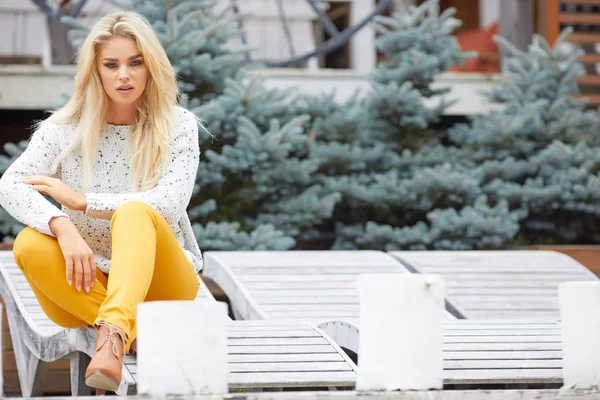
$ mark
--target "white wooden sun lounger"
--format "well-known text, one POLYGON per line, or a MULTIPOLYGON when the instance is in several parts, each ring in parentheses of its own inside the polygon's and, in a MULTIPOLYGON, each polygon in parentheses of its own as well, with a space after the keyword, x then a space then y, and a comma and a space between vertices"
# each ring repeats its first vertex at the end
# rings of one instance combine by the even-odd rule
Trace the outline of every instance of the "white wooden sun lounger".
MULTIPOLYGON (((386 253, 374 251, 304 251, 270 252, 206 252, 204 273, 218 284, 229 297, 237 319, 302 320, 319 324, 341 347, 358 353, 358 326, 359 310, 358 293, 355 282, 358 275, 366 273, 411 273, 386 253)), ((447 314, 446 341, 446 382, 450 384, 554 384, 561 380, 560 365, 561 361, 560 348, 559 325, 551 321, 530 321, 531 330, 525 332, 521 321, 498 321, 492 326, 486 321, 458 321, 451 314, 447 314), (467 337, 463 343, 451 342, 457 339, 447 333, 454 327, 460 330, 475 327, 480 337, 467 337), (534 333, 538 327, 551 328, 550 335, 524 337, 526 333, 534 333), (503 330, 504 335, 495 335, 495 329, 503 330)))
POLYGON ((524 251, 401 251, 389 253, 414 272, 429 274, 438 274, 444 277, 446 288, 446 300, 450 310, 459 318, 478 319, 516 319, 559 319, 558 286, 559 282, 598 280, 592 272, 570 257, 561 253, 552 251, 524 251))
MULTIPOLYGON (((560 324, 556 321, 530 320, 458 320, 447 320, 444 330, 444 385, 487 385, 492 384, 515 385, 530 385, 559 386, 562 382, 562 350, 560 324)), ((360 324, 358 320, 329 321, 319 326, 342 347, 358 353, 360 324)))
MULTIPOLYGON (((267 388, 304 387, 337 388, 353 388, 356 380, 356 366, 346 355, 341 348, 317 327, 306 323, 258 321, 232 321, 228 332, 229 366, 230 373, 229 377, 230 389, 260 390, 267 388)), ((96 331, 91 328, 65 329, 56 325, 46 317, 21 271, 15 263, 11 252, 0 252, 0 293, 5 303, 23 397, 37 396, 42 394, 44 378, 48 363, 67 357, 71 358, 71 385, 73 395, 89 394, 89 389, 84 385, 83 375, 93 349, 96 331)), ((137 370, 134 356, 126 356, 122 383, 117 393, 123 395, 136 393, 135 379, 137 370)), ((199 297, 214 300, 204 285, 199 297)))
POLYGON ((234 252, 221 251, 204 253, 205 260, 203 273, 215 281, 229 297, 236 320, 300 320, 312 322, 324 322, 336 319, 351 319, 359 317, 359 301, 355 283, 358 275, 368 273, 411 273, 408 269, 388 254, 377 251, 269 251, 234 252))

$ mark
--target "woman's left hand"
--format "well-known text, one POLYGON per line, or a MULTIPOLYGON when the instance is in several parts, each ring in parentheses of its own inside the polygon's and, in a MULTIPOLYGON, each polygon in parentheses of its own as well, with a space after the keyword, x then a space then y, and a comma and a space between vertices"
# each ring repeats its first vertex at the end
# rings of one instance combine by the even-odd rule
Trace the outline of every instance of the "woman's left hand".
POLYGON ((39 192, 50 196, 55 200, 64 206, 72 210, 85 211, 87 206, 86 196, 73 190, 65 184, 59 179, 42 176, 31 176, 23 178, 23 182, 29 185, 33 189, 39 192))

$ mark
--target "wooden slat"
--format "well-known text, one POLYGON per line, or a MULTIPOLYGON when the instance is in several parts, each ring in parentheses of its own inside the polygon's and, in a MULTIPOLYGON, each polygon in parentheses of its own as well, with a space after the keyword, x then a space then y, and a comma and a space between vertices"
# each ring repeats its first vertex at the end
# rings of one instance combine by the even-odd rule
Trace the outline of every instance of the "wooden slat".
POLYGON ((573 32, 569 37, 568 40, 571 42, 581 44, 593 44, 600 43, 600 34, 598 33, 573 32))
POLYGON ((487 383, 491 381, 498 383, 506 383, 533 382, 544 383, 562 383, 562 373, 560 369, 530 369, 526 370, 514 369, 491 369, 489 370, 451 370, 445 371, 445 377, 444 381, 446 384, 457 383, 463 384, 468 383, 476 384, 479 383, 487 383))
MULTIPOLYGON (((320 304, 301 304, 297 303, 299 308, 301 306, 303 312, 320 311, 328 310, 334 313, 341 312, 351 312, 359 310, 359 306, 358 302, 353 304, 328 304, 324 303, 320 304)), ((294 308, 289 306, 289 304, 269 304, 271 303, 262 305, 264 310, 270 312, 294 312, 294 308)))
POLYGON ((581 62, 585 64, 591 64, 600 63, 600 54, 586 54, 581 57, 581 62))
POLYGON ((526 374, 528 369, 561 369, 563 365, 562 360, 552 359, 544 359, 540 360, 448 360, 444 362, 444 370, 464 370, 468 369, 475 370, 504 369, 521 369, 526 374))
POLYGON ((561 337, 557 335, 539 336, 514 336, 444 336, 444 343, 449 344, 457 344, 461 343, 465 344, 486 343, 535 343, 539 344, 546 343, 561 343, 561 337))
POLYGON ((229 347, 228 350, 230 354, 292 354, 303 353, 307 354, 312 353, 338 353, 331 345, 308 345, 306 346, 239 346, 229 347))
POLYGON ((303 372, 346 371, 352 371, 351 367, 345 362, 314 362, 308 363, 304 362, 298 363, 287 362, 285 363, 238 363, 230 365, 230 372, 234 373, 251 372, 303 372))
POLYGON ((578 82, 580 85, 591 86, 600 86, 600 75, 587 75, 582 77, 578 78, 578 82))
POLYGON ((579 98, 583 98, 588 99, 589 103, 587 103, 591 106, 600 106, 600 94, 580 94, 575 97, 579 98))
POLYGON ((563 353, 558 350, 548 351, 474 351, 462 350, 464 351, 444 351, 444 360, 493 360, 491 361, 500 360, 530 360, 553 359, 562 359, 563 353))
POLYGON ((228 347, 247 346, 292 346, 315 345, 328 345, 328 341, 322 337, 318 337, 314 338, 231 338, 228 342, 228 347))
POLYGON ((289 305, 293 304, 298 305, 321 304, 349 304, 358 305, 359 301, 358 296, 351 296, 311 297, 299 295, 293 295, 282 293, 279 295, 265 296, 258 299, 255 297, 256 301, 260 299, 261 303, 273 305, 289 305))
MULTIPOLYGON (((480 279, 476 280, 472 279, 458 280, 454 277, 450 277, 445 282, 448 287, 479 288, 483 287, 500 288, 508 288, 512 289, 519 288, 525 289, 534 288, 542 288, 546 289, 557 290, 558 285, 561 281, 556 279, 552 280, 541 280, 538 282, 533 282, 530 280, 523 279, 517 280, 497 280, 487 281, 480 279)), ((584 278, 581 278, 577 281, 584 281, 584 278)), ((573 281, 573 278, 569 278, 569 281, 573 281)))
POLYGON ((237 273, 242 272, 246 275, 258 275, 269 276, 266 274, 277 274, 304 275, 306 276, 318 274, 327 275, 354 275, 362 273, 376 274, 379 273, 403 273, 403 270, 399 270, 396 268, 384 267, 355 266, 339 266, 335 267, 331 266, 298 266, 274 267, 233 268, 231 269, 237 273))
POLYGON ((571 25, 579 24, 600 25, 600 15, 595 13, 577 12, 564 12, 559 14, 559 22, 571 25))
POLYGON ((517 294, 512 296, 492 294, 492 295, 482 293, 477 295, 471 294, 454 294, 453 299, 460 299, 465 302, 484 302, 487 304, 525 304, 529 303, 534 304, 558 305, 556 295, 550 292, 545 295, 531 296, 522 296, 517 294))
POLYGON ((587 278, 578 273, 547 274, 534 272, 530 273, 513 274, 496 271, 490 269, 486 274, 477 273, 471 274, 466 272, 462 273, 452 273, 446 275, 448 280, 453 281, 470 281, 474 282, 491 280, 500 284, 504 282, 529 282, 532 276, 538 277, 540 283, 547 283, 551 284, 568 280, 571 281, 575 280, 579 281, 584 280, 587 278))
POLYGON ((558 326, 554 328, 542 329, 537 328, 529 329, 510 329, 510 327, 506 327, 506 329, 492 329, 494 328, 484 329, 481 327, 474 329, 444 329, 444 337, 453 336, 507 336, 515 336, 519 337, 526 336, 555 336, 561 334, 561 330, 558 326))
POLYGON ((444 350, 453 352, 464 351, 561 351, 562 347, 560 343, 497 343, 450 343, 444 345, 444 350))
MULTIPOLYGON (((460 286, 455 287, 446 287, 446 294, 454 296, 456 295, 471 296, 494 296, 503 297, 516 295, 520 296, 525 292, 519 288, 491 288, 484 286, 473 288, 467 288, 460 286)), ((553 288, 529 288, 527 291, 527 296, 533 298, 538 296, 543 298, 553 294, 554 290, 558 290, 553 288)))
POLYGON ((518 310, 543 311, 558 310, 558 299, 552 302, 544 301, 536 302, 524 301, 520 301, 517 299, 507 299, 503 301, 483 301, 485 300, 478 301, 476 298, 472 297, 467 299, 462 298, 461 303, 462 307, 464 307, 475 310, 481 309, 494 310, 506 310, 513 309, 518 310))
POLYGON ((360 315, 358 310, 354 311, 338 312, 334 314, 329 310, 325 310, 309 311, 302 310, 300 311, 291 311, 287 312, 279 311, 274 311, 269 313, 270 316, 275 319, 284 319, 287 321, 293 320, 295 319, 304 321, 321 320, 330 320, 333 314, 337 319, 341 319, 356 318, 360 315))
POLYGON ((270 276, 258 275, 259 276, 244 274, 241 278, 245 284, 253 283, 272 282, 289 282, 298 283, 302 282, 311 284, 315 282, 346 283, 351 284, 356 281, 356 276, 349 275, 337 276, 306 275, 300 273, 300 274, 291 275, 274 274, 270 276))
MULTIPOLYGON (((251 321, 243 321, 244 324, 231 324, 228 328, 228 333, 252 333, 257 332, 268 333, 276 335, 284 334, 286 332, 301 332, 310 336, 315 333, 314 329, 308 325, 296 324, 278 324, 269 322, 269 324, 259 324, 253 325, 251 321), (244 326, 247 322, 249 326, 244 326)), ((259 323, 263 321, 255 321, 259 323)))
POLYGON ((329 290, 347 290, 355 286, 352 281, 349 280, 344 282, 311 282, 309 286, 303 282, 290 281, 280 282, 275 281, 255 282, 248 282, 244 283, 244 287, 251 290, 253 292, 261 292, 265 290, 273 290, 277 289, 282 290, 288 289, 297 290, 304 288, 308 286, 312 289, 329 290))
POLYGON ((557 318, 557 310, 549 311, 537 311, 509 309, 505 310, 494 310, 478 309, 476 310, 470 310, 470 318, 475 319, 489 318, 491 313, 498 318, 513 318, 534 319, 539 318, 543 319, 552 318, 557 318))
MULTIPOLYGON (((304 288, 291 289, 287 288, 275 288, 268 291, 253 293, 253 298, 257 300, 264 299, 268 299, 274 297, 278 297, 278 298, 290 296, 295 297, 308 297, 323 296, 325 291, 305 287, 304 288)), ((350 297, 356 297, 358 293, 357 287, 353 288, 348 288, 328 289, 326 292, 327 298, 350 297)))
MULTIPOLYGON (((505 324, 501 323, 493 324, 474 324, 470 326, 467 324, 462 325, 445 324, 444 329, 445 334, 450 335, 454 333, 468 335, 471 331, 484 333, 485 332, 493 332, 500 335, 502 331, 508 334, 522 334, 519 332, 525 332, 532 331, 537 332, 540 334, 546 334, 546 332, 560 332, 560 325, 556 324, 551 325, 547 324, 536 324, 532 322, 517 326, 517 323, 510 322, 505 324)), ((466 321, 477 322, 477 320, 459 320, 462 321, 466 321)))
POLYGON ((277 332, 271 331, 260 331, 256 330, 248 332, 249 331, 231 331, 231 329, 228 333, 228 338, 232 339, 249 338, 304 338, 317 337, 321 338, 322 336, 318 333, 314 331, 296 331, 292 330, 278 331, 277 332))
POLYGON ((514 275, 518 277, 525 275, 538 274, 542 274, 547 276, 574 275, 580 275, 579 271, 565 271, 564 265, 558 264, 552 264, 552 260, 547 260, 548 264, 527 264, 527 269, 524 269, 522 261, 518 264, 508 264, 509 260, 505 263, 488 261, 484 264, 470 263, 436 263, 434 259, 428 262, 428 266, 436 269, 439 273, 460 275, 465 273, 477 275, 489 274, 491 269, 498 274, 514 275))
POLYGON ((596 5, 600 6, 600 0, 559 0, 563 3, 573 4, 582 5, 596 5))
POLYGON ((280 373, 274 372, 269 373, 231 373, 229 376, 230 388, 247 387, 294 387, 310 385, 316 387, 343 386, 354 386, 356 375, 354 372, 326 372, 317 374, 309 372, 304 373, 300 372, 295 373, 291 372, 280 373))
POLYGON ((228 355, 228 362, 232 364, 235 363, 248 363, 281 362, 325 362, 340 361, 344 359, 339 353, 324 353, 300 354, 296 353, 297 354, 247 354, 241 355, 232 354, 228 355))

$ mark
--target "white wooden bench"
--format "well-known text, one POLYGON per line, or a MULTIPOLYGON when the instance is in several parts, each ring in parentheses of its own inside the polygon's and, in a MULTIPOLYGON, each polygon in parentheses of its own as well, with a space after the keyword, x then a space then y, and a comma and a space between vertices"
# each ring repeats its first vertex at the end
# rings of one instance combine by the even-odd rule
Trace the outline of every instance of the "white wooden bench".
MULTIPOLYGON (((412 273, 407 268, 389 255, 378 251, 269 251, 265 252, 204 252, 204 273, 219 285, 229 297, 237 319, 274 320, 302 320, 316 324, 332 337, 341 347, 358 353, 359 317, 359 303, 356 282, 358 275, 366 273, 412 273)), ((455 385, 478 384, 555 384, 561 380, 560 365, 561 361, 560 348, 559 325, 550 321, 530 321, 531 329, 525 332, 520 321, 500 321, 490 326, 487 321, 459 321, 451 314, 447 313, 445 358, 446 362, 446 383, 455 385), (449 335, 450 331, 473 329, 480 335, 466 338, 449 335), (540 327, 551 328, 550 335, 524 337, 524 333, 532 333, 540 327), (503 335, 496 335, 496 330, 503 330, 503 335)))
POLYGON ((524 250, 520 251, 398 251, 389 253, 414 272, 428 274, 438 274, 444 277, 446 285, 446 298, 448 307, 458 318, 493 319, 499 318, 506 319, 559 319, 558 286, 559 282, 597 280, 598 278, 589 270, 569 256, 553 251, 538 251, 524 250))
MULTIPOLYGON (((230 389, 260 390, 268 388, 292 388, 320 387, 353 388, 356 380, 356 366, 334 341, 315 326, 300 322, 232 321, 228 332, 229 366, 230 373, 229 377, 230 389)), ((58 326, 46 317, 21 271, 15 263, 11 252, 0 252, 0 293, 5 303, 23 397, 37 396, 42 394, 45 373, 49 363, 67 357, 71 359, 71 385, 73 395, 89 394, 89 389, 85 386, 83 377, 95 340, 95 330, 91 328, 67 329, 58 326)), ((136 365, 134 356, 126 356, 122 383, 117 393, 124 395, 136 393, 136 365)), ((214 299, 203 284, 198 298, 214 299)))

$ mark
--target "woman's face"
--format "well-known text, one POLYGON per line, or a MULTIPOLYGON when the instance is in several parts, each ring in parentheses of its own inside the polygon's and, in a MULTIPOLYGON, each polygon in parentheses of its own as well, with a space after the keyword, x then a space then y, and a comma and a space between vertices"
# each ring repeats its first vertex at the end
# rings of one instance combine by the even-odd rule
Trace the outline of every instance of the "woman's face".
POLYGON ((132 39, 124 37, 113 37, 106 42, 100 47, 97 59, 97 68, 105 91, 113 104, 118 105, 130 105, 136 102, 142 94, 145 88, 148 76, 148 69, 140 52, 135 43, 132 39))

